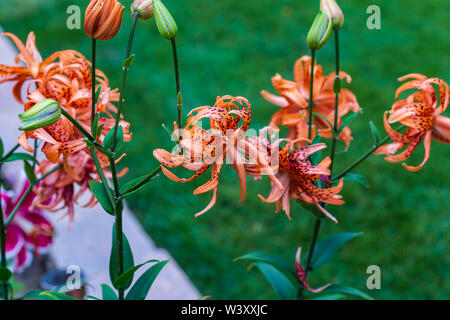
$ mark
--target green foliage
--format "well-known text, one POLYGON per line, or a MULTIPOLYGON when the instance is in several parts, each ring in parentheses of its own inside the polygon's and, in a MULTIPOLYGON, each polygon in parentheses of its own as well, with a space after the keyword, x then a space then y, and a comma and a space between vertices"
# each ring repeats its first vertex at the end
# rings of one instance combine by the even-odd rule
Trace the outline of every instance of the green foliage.
MULTIPOLYGON (((124 279, 123 277, 120 285, 117 284, 117 280, 119 279, 118 254, 118 249, 116 233, 116 226, 114 222, 112 233, 112 247, 111 251, 109 268, 110 278, 111 282, 116 289, 121 288, 125 289, 129 288, 133 280, 133 273, 132 273, 124 279)), ((123 246, 123 262, 124 272, 134 267, 134 260, 131 248, 127 238, 123 232, 122 242, 123 246)))
POLYGON ((267 263, 261 262, 255 262, 251 264, 251 267, 256 267, 264 276, 280 297, 283 300, 295 300, 297 292, 296 288, 290 280, 285 275, 272 265, 267 263))
POLYGON ((164 260, 166 261, 159 262, 155 264, 144 273, 142 275, 136 282, 133 286, 129 291, 126 297, 126 300, 144 300, 148 293, 153 283, 158 275, 162 269, 170 260, 164 260))
POLYGON ((109 186, 103 186, 103 184, 99 182, 94 180, 89 180, 89 185, 90 189, 95 196, 98 201, 101 205, 104 210, 111 215, 114 215, 114 211, 113 206, 109 198, 105 189, 106 188, 104 187, 109 188, 109 186))
MULTIPOLYGON (((362 234, 360 233, 340 233, 331 236, 317 243, 312 255, 311 262, 311 270, 317 269, 324 264, 333 257, 337 250, 342 247, 345 243, 354 238, 362 234)), ((305 260, 308 254, 304 254, 305 260)))

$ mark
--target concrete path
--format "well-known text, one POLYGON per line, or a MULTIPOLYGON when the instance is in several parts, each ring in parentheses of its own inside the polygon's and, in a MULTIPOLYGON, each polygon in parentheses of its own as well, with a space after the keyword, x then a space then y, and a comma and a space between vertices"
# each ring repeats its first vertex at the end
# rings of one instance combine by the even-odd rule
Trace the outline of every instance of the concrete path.
MULTIPOLYGON (((111 247, 113 217, 103 212, 102 208, 98 205, 91 209, 76 207, 75 222, 71 231, 68 231, 68 220, 58 220, 62 213, 48 214, 54 224, 57 232, 54 243, 50 253, 58 268, 65 268, 70 265, 79 265, 86 275, 87 282, 91 285, 88 289, 88 294, 101 298, 100 284, 105 283, 110 284, 108 267, 111 247)), ((201 295, 193 285, 175 261, 171 260, 162 271, 153 286, 147 299, 198 299, 201 295)), ((131 212, 125 208, 123 219, 124 229, 132 248, 136 264, 144 262, 150 259, 156 259, 163 260, 172 258, 166 250, 157 247, 144 231, 131 212)), ((19 121, 17 115, 22 109, 12 96, 12 86, 9 82, 0 86, 0 135, 7 151, 17 143, 19 121)), ((16 53, 7 38, 0 36, 0 64, 13 64, 16 53)), ((17 163, 4 168, 9 174, 21 174, 22 163, 17 163)), ((85 199, 81 199, 80 203, 85 203, 85 199)), ((143 274, 141 270, 137 275, 143 274)))

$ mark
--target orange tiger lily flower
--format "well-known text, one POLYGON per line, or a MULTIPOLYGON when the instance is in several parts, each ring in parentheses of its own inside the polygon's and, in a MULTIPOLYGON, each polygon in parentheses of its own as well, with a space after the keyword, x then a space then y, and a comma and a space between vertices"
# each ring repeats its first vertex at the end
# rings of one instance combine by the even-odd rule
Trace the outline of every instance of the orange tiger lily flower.
MULTIPOLYGON (((216 201, 220 173, 223 167, 226 156, 238 174, 241 188, 240 202, 244 200, 246 189, 246 179, 244 163, 240 150, 244 148, 242 139, 251 122, 251 106, 248 100, 242 97, 223 96, 218 98, 213 106, 205 106, 194 109, 190 112, 186 127, 182 130, 180 142, 184 152, 180 155, 177 150, 171 153, 162 149, 155 149, 153 155, 162 165, 162 171, 171 180, 184 183, 193 180, 212 167, 211 179, 203 185, 193 191, 197 195, 213 190, 213 197, 207 207, 194 216, 198 217, 212 208, 216 201), (174 168, 182 166, 196 173, 189 178, 179 178, 166 168, 174 168), (203 119, 209 119, 210 131, 201 128, 198 124, 203 119)), ((256 156, 257 151, 252 148, 251 152, 256 156)), ((179 131, 175 123, 175 132, 179 131)))
MULTIPOLYGON (((291 219, 290 212, 290 199, 294 198, 306 203, 315 204, 318 209, 333 221, 337 223, 336 218, 331 215, 320 203, 327 203, 337 205, 341 205, 345 203, 339 193, 343 186, 343 179, 334 187, 321 189, 315 185, 315 182, 320 179, 328 181, 330 173, 329 166, 332 162, 328 156, 321 162, 317 166, 313 166, 308 159, 312 154, 327 147, 324 143, 310 145, 305 144, 311 140, 303 138, 291 141, 289 139, 286 146, 279 150, 279 168, 276 177, 281 184, 281 186, 271 182, 272 188, 268 197, 264 198, 261 194, 257 196, 264 202, 277 204, 276 213, 282 208, 289 219, 291 219)), ((281 139, 274 144, 279 144, 281 140, 288 140, 286 139, 281 139)))
MULTIPOLYGON (((294 81, 286 80, 278 73, 271 79, 275 90, 281 95, 274 95, 264 90, 260 92, 264 98, 270 102, 282 108, 274 114, 269 125, 276 128, 282 125, 290 128, 288 137, 295 139, 302 136, 297 131, 297 125, 304 117, 308 117, 308 110, 310 81, 311 59, 309 56, 304 56, 297 60, 294 66, 294 81)), ((334 111, 335 101, 333 86, 335 76, 335 72, 325 76, 320 65, 315 64, 314 69, 313 112, 320 114, 326 118, 330 123, 334 123, 334 111)), ((349 90, 345 88, 341 90, 339 97, 339 105, 338 124, 342 123, 341 118, 351 111, 356 112, 361 110, 355 95, 349 90)), ((332 129, 325 120, 315 115, 314 120, 315 125, 318 130, 318 134, 325 138, 332 138, 332 129)), ((352 139, 350 128, 347 127, 343 129, 338 138, 344 142, 347 149, 352 139)), ((346 72, 339 72, 340 79, 344 79, 350 84, 351 78, 346 72)))
POLYGON ((383 146, 375 150, 375 154, 386 154, 385 160, 392 162, 400 162, 408 159, 422 140, 424 143, 425 155, 422 163, 417 166, 411 166, 401 163, 408 171, 420 171, 429 159, 432 139, 445 144, 450 144, 450 118, 441 115, 447 108, 449 101, 450 92, 447 83, 440 79, 436 78, 431 78, 418 74, 410 74, 397 79, 401 81, 412 79, 399 87, 396 93, 396 99, 403 91, 411 89, 419 89, 408 97, 394 103, 390 111, 385 112, 384 117, 384 125, 388 135, 394 142, 383 146), (398 122, 408 127, 404 134, 395 131, 389 124, 398 122), (439 86, 439 97, 438 97, 432 84, 439 86), (402 152, 396 153, 406 146, 402 152))

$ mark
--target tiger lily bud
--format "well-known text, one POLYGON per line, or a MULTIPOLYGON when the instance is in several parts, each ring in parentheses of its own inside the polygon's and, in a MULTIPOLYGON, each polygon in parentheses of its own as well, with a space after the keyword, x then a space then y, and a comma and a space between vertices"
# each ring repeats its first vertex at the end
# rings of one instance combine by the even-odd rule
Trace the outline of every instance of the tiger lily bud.
POLYGON ((117 0, 92 0, 86 9, 84 26, 86 34, 93 39, 102 40, 110 40, 116 35, 120 28, 122 23, 122 15, 124 8, 117 0))
POLYGON ((37 103, 27 111, 18 115, 23 122, 19 129, 24 131, 28 131, 46 127, 56 122, 60 119, 61 113, 61 109, 59 103, 54 100, 50 99, 46 99, 37 103))
POLYGON ((145 20, 152 18, 154 15, 153 4, 153 0, 134 0, 134 1, 131 6, 131 10, 133 17, 136 12, 138 14, 138 18, 145 20))
POLYGON ((343 26, 344 22, 344 16, 342 11, 339 6, 335 0, 321 0, 320 7, 322 10, 326 11, 329 16, 333 18, 333 21, 334 27, 339 29, 343 26))
POLYGON ((156 23, 159 33, 165 38, 169 40, 174 39, 178 33, 178 29, 175 21, 170 13, 160 0, 154 0, 154 10, 156 23))
POLYGON ((333 25, 332 20, 325 11, 321 10, 320 11, 315 18, 307 36, 307 44, 311 50, 317 50, 324 46, 328 40, 330 36, 333 25))

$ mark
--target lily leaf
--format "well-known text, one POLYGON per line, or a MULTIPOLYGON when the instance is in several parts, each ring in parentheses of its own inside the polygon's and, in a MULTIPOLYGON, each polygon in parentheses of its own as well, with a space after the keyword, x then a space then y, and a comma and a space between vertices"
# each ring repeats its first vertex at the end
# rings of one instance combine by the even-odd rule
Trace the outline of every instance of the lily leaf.
MULTIPOLYGON (((90 189, 94 195, 105 211, 111 215, 114 215, 114 210, 110 200, 105 190, 105 188, 103 184, 99 182, 94 180, 89 180, 89 185, 90 189)), ((109 188, 108 186, 105 187, 109 188)))
POLYGON ((103 284, 101 285, 102 291, 102 296, 103 300, 118 300, 118 297, 115 291, 109 286, 105 284, 103 284))
POLYGON ((154 262, 160 262, 159 260, 153 259, 146 261, 146 262, 133 267, 127 270, 116 279, 115 283, 117 287, 121 287, 122 286, 129 281, 129 279, 133 277, 134 273, 139 269, 146 264, 154 262))
POLYGON ((297 292, 294 286, 290 280, 286 276, 286 275, 273 266, 267 263, 261 262, 254 262, 251 266, 258 268, 263 275, 275 290, 282 300, 295 300, 297 292))
POLYGON ((155 264, 146 271, 136 282, 130 290, 126 296, 126 300, 144 300, 148 293, 153 283, 160 272, 163 268, 170 260, 166 260, 155 264))
POLYGON ((37 179, 34 171, 33 166, 32 166, 26 161, 24 161, 24 170, 28 179, 31 184, 35 184, 37 181, 37 179))
POLYGON ((358 112, 354 112, 345 118, 342 123, 338 130, 338 134, 340 134, 345 127, 347 127, 353 120, 355 118, 360 114, 359 110, 358 112))
MULTIPOLYGON (((115 222, 113 226, 112 237, 112 247, 111 251, 109 269, 111 282, 116 289, 122 288, 127 289, 131 284, 133 280, 133 274, 122 286, 117 286, 116 282, 119 277, 118 252, 117 240, 116 233, 116 227, 115 222)), ((134 266, 134 260, 131 248, 127 238, 124 233, 122 233, 123 255, 123 264, 124 270, 128 270, 134 266)))
POLYGON ((10 162, 20 160, 30 161, 33 163, 38 164, 38 162, 32 155, 24 153, 15 153, 11 155, 4 159, 2 159, 2 162, 10 162))
POLYGON ((316 246, 311 259, 311 270, 316 269, 324 264, 333 257, 337 250, 350 240, 362 234, 363 233, 338 233, 327 238, 319 242, 316 246))
POLYGON ((377 128, 375 124, 371 121, 370 120, 369 124, 372 135, 374 145, 378 145, 379 144, 381 140, 381 136, 378 129, 377 128))
POLYGON ((289 264, 284 260, 277 256, 270 254, 262 252, 252 252, 239 257, 234 259, 234 261, 245 260, 249 260, 255 262, 261 262, 269 264, 277 268, 284 273, 292 275, 296 278, 296 274, 294 268, 294 267, 289 264))
POLYGON ((355 173, 347 173, 344 177, 344 182, 348 181, 352 181, 357 182, 361 184, 367 188, 370 188, 370 186, 367 180, 363 175, 355 173))
MULTIPOLYGON (((123 185, 120 189, 121 196, 120 199, 124 199, 126 197, 130 196, 135 193, 137 192, 147 184, 142 185, 138 188, 126 193, 125 192, 129 190, 143 181, 149 176, 145 175, 131 180, 123 185)), ((158 177, 158 175, 154 175, 147 183, 150 182, 158 177)))

